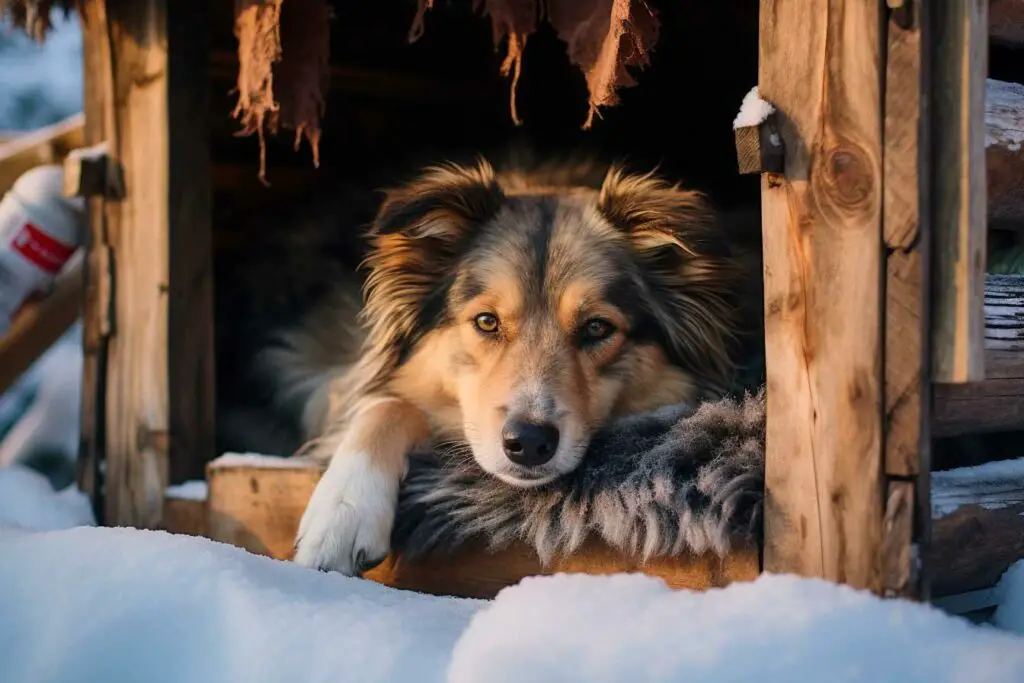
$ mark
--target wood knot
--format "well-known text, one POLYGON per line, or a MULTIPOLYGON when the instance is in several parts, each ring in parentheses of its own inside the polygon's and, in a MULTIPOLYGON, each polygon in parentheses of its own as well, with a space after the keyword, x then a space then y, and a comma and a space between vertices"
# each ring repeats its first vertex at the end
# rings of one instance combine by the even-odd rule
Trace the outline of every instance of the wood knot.
POLYGON ((839 146, 830 151, 826 156, 824 178, 826 191, 832 200, 844 208, 851 209, 870 203, 873 193, 875 182, 872 166, 864 152, 857 147, 849 146, 839 146))

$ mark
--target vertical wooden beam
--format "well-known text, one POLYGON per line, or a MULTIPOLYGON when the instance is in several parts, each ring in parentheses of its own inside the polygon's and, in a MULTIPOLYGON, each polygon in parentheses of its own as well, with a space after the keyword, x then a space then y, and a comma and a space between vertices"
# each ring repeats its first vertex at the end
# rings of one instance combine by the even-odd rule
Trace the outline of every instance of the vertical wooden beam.
POLYGON ((885 93, 884 98, 884 153, 883 230, 886 252, 885 343, 884 369, 885 411, 884 457, 887 488, 883 535, 884 592, 894 596, 927 598, 927 591, 918 563, 926 548, 930 529, 930 375, 928 333, 929 305, 929 161, 928 72, 923 70, 923 51, 928 43, 922 28, 922 0, 909 0, 888 13, 885 93))
POLYGON ((777 107, 785 151, 785 173, 762 175, 762 193, 768 405, 764 570, 822 577, 879 592, 882 588, 882 351, 883 347, 882 160, 882 71, 884 60, 881 1, 861 0, 762 0, 760 8, 760 95, 777 107))
POLYGON ((932 348, 933 381, 943 383, 964 383, 984 380, 984 320, 983 309, 986 242, 985 99, 988 34, 988 0, 944 0, 930 3, 930 21, 934 45, 932 65, 934 86, 931 90, 933 195, 934 202, 932 348))
MULTIPOLYGON (((86 238, 86 285, 83 306, 83 362, 78 485, 91 499, 97 520, 101 525, 106 522, 101 465, 105 451, 107 343, 110 331, 112 291, 110 250, 103 197, 89 197, 88 202, 89 229, 86 238)), ((83 3, 82 11, 85 128, 84 141, 87 146, 94 146, 115 138, 113 103, 112 59, 106 8, 103 2, 83 3)))
MULTIPOLYGON (((194 411, 212 407, 212 381, 194 375, 213 370, 208 363, 212 352, 209 273, 209 154, 195 146, 207 147, 201 96, 206 84, 186 72, 200 58, 176 55, 181 50, 205 50, 205 46, 182 31, 170 45, 168 27, 169 0, 97 0, 84 4, 88 143, 106 142, 111 157, 123 167, 125 195, 121 200, 104 200, 91 210, 90 270, 87 297, 85 404, 83 408, 83 440, 87 457, 104 457, 104 520, 106 524, 154 527, 160 523, 164 490, 169 480, 172 429, 178 429, 187 449, 205 460, 212 454, 212 423, 195 417, 194 411)), ((191 464, 175 472, 179 478, 195 469, 191 464)))

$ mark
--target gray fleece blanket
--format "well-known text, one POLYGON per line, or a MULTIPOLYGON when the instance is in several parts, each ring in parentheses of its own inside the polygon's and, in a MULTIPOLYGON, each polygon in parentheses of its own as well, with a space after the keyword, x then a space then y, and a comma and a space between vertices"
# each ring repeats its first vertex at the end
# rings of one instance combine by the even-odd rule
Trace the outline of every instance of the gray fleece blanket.
POLYGON ((495 550, 517 539, 533 547, 545 565, 555 556, 573 553, 591 535, 599 536, 610 546, 630 556, 646 558, 708 552, 724 556, 733 540, 760 537, 763 493, 765 402, 763 389, 757 394, 704 402, 697 406, 677 405, 612 423, 595 437, 579 469, 541 488, 525 490, 513 488, 482 471, 469 454, 460 450, 433 462, 414 460, 402 489, 393 545, 405 557, 450 551, 470 539, 483 539, 495 550))

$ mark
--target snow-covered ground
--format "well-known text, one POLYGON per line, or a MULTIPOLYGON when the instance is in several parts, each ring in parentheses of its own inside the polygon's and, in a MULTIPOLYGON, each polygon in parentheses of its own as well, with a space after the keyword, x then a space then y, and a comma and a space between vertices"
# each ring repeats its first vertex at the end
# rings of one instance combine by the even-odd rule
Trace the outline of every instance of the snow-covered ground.
POLYGON ((0 680, 4 683, 92 683, 102 681, 165 683, 279 682, 372 683, 636 682, 881 683, 1019 683, 1024 680, 1024 561, 1011 569, 998 589, 1003 598, 994 626, 973 624, 924 605, 880 598, 821 581, 768 574, 753 582, 701 593, 669 590, 660 580, 640 575, 537 577, 503 591, 494 601, 463 600, 406 593, 361 580, 317 572, 204 539, 147 531, 95 527, 73 490, 55 494, 42 478, 16 467, 0 470, 0 499, 9 501, 7 484, 32 493, 0 509, 0 519, 19 522, 0 526, 0 680))
POLYGON ((83 97, 82 48, 81 33, 77 17, 73 15, 65 20, 62 12, 53 12, 54 29, 43 44, 36 43, 21 31, 15 31, 7 22, 0 22, 0 132, 28 130, 54 123, 81 110, 83 97))

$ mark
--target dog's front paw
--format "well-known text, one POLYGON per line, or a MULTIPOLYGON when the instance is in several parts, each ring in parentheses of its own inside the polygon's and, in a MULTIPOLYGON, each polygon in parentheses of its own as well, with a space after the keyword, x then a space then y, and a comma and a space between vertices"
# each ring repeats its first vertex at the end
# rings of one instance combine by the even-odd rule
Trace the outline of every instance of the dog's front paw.
POLYGON ((349 576, 360 574, 380 564, 386 557, 390 548, 390 538, 396 510, 399 482, 387 473, 375 467, 365 453, 335 456, 315 490, 301 520, 297 537, 294 562, 324 571, 336 571, 349 576))

